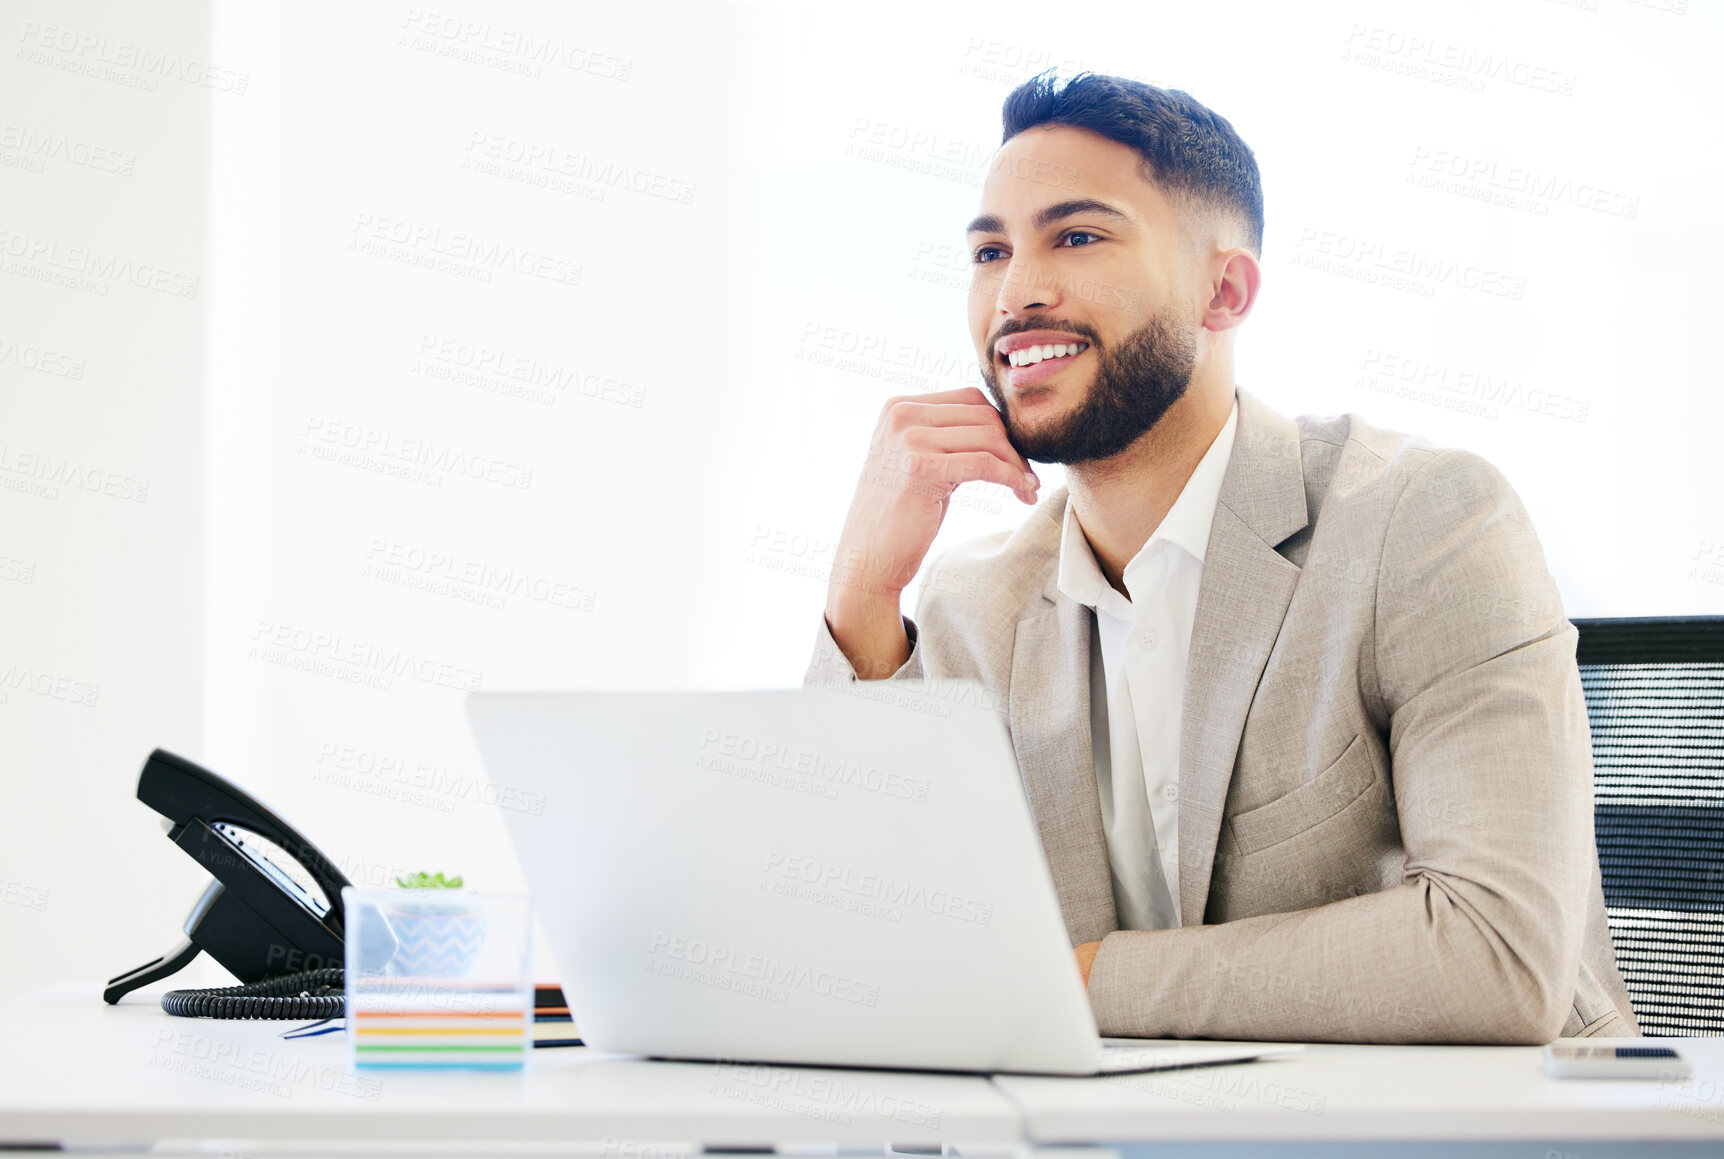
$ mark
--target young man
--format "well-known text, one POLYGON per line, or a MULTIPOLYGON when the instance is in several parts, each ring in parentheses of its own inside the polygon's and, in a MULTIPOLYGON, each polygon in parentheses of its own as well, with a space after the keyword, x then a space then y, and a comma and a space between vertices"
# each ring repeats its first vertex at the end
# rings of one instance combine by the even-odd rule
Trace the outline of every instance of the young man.
POLYGON ((968 233, 975 268, 968 320, 987 386, 890 400, 844 527, 808 683, 938 677, 979 679, 1006 704, 1014 747, 1078 960, 1103 1034, 1377 1042, 1541 1043, 1559 1035, 1636 1034, 1634 1016, 1614 962, 1594 846, 1590 736, 1570 625, 1525 509, 1501 473, 1478 455, 1372 426, 1358 416, 1285 418, 1234 384, 1234 336, 1258 296, 1263 216, 1257 163, 1230 123, 1183 93, 1088 73, 1065 83, 1037 76, 1007 97, 1003 141, 968 233), (899 609, 961 482, 992 480, 1037 503, 1033 461, 1065 463, 1069 486, 1044 497, 1020 528, 947 550, 930 568, 913 621, 899 609))

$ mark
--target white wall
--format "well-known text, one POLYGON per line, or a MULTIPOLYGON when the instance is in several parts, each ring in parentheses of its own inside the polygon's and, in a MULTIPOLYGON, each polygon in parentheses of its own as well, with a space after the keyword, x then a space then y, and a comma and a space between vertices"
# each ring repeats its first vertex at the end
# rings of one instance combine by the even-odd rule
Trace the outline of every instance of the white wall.
POLYGON ((202 746, 202 401, 208 108, 214 101, 246 99, 202 84, 210 60, 208 11, 188 4, 144 18, 134 5, 96 0, 60 3, 24 1, 5 8, 0 73, 0 803, 0 996, 62 977, 108 977, 138 965, 168 947, 198 886, 198 869, 171 849, 133 795, 139 765, 156 744, 195 752, 202 746))
MULTIPOLYGON (((139 759, 156 743, 205 760, 269 798, 362 881, 417 868, 458 871, 485 889, 520 885, 460 711, 460 688, 788 685, 800 679, 841 520, 876 411, 888 395, 974 383, 962 241, 1010 87, 1049 64, 1117 73, 1186 89, 1230 118, 1257 152, 1267 192, 1265 290, 1241 342, 1241 383, 1287 414, 1345 412, 1484 453, 1506 471, 1532 510, 1573 616, 1724 612, 1724 537, 1712 352, 1701 337, 1718 311, 1718 164, 1699 111, 1717 105, 1718 14, 1677 0, 1483 3, 1233 5, 1222 28, 1208 8, 1159 3, 946 11, 926 4, 843 15, 792 4, 667 6, 648 19, 597 5, 219 4, 210 16, 138 27, 120 6, 56 6, 111 39, 181 45, 249 78, 244 94, 169 84, 146 96, 7 57, 0 64, 5 116, 136 153, 130 178, 59 164, 43 174, 0 168, 4 229, 104 245, 208 277, 196 301, 117 286, 106 299, 5 276, 1 333, 76 352, 89 367, 78 383, 0 363, 1 443, 44 447, 152 483, 147 504, 73 492, 51 501, 0 491, 0 555, 34 564, 34 583, 0 580, 0 657, 103 686, 94 708, 13 691, 0 708, 0 873, 45 895, 45 908, 0 904, 5 942, 48 935, 49 956, 0 964, 0 995, 59 976, 111 974, 165 947, 195 892, 196 875, 129 795, 139 759), (54 843, 42 821, 86 819, 100 856, 84 861, 54 843), (1438 270, 1386 287, 1379 262, 1438 270), (198 340, 207 325, 207 388, 200 390, 198 340)), ((956 505, 941 536, 955 540, 1020 520, 1015 500, 981 491, 956 505)))

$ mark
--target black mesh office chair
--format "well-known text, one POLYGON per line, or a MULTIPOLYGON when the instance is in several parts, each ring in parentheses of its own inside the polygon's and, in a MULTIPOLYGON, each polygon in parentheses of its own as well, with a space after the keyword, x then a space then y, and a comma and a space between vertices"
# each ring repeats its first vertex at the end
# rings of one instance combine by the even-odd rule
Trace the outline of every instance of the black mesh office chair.
POLYGON ((1594 755, 1596 831, 1606 905, 1618 963, 1644 1035, 1724 1035, 1724 616, 1677 618, 1577 619, 1577 659, 1587 703, 1594 755))

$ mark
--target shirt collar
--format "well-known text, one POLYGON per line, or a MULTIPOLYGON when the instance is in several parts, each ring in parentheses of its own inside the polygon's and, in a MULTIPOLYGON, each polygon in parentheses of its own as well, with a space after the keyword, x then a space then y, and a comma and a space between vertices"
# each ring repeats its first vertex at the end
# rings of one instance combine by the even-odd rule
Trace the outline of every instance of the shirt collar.
MULTIPOLYGON (((1199 462, 1166 515, 1145 544, 1126 566, 1124 579, 1130 589, 1132 575, 1141 563, 1168 544, 1177 545, 1202 564, 1236 430, 1238 407, 1236 398, 1225 423, 1199 462)), ((1107 582, 1098 565, 1068 497, 1064 512, 1058 569, 1058 589, 1069 598, 1090 607, 1116 611, 1129 608, 1129 602, 1107 582)))

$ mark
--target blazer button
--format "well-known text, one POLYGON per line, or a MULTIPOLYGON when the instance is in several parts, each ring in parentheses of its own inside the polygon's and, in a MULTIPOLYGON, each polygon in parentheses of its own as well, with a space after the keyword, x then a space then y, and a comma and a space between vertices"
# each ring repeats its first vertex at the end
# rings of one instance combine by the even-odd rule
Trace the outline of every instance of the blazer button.
POLYGON ((1146 650, 1150 650, 1154 649, 1158 641, 1158 634, 1153 630, 1145 630, 1140 635, 1138 639, 1142 648, 1146 650))

